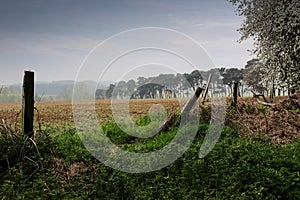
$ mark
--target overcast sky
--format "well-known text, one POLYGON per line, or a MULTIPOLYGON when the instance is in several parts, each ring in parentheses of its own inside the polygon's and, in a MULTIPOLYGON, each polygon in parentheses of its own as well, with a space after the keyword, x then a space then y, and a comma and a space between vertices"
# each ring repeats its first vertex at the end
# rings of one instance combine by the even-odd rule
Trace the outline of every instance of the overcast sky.
MULTIPOLYGON (((234 8, 225 0, 96 0, 90 0, 86 1, 78 0, 0 0, 0 85, 22 82, 23 70, 32 70, 36 72, 36 81, 74 80, 80 66, 84 59, 95 46, 112 36, 126 30, 145 27, 159 27, 171 29, 181 32, 194 39, 203 47, 217 67, 244 67, 246 61, 254 57, 246 50, 252 48, 252 41, 246 41, 240 44, 237 41, 240 36, 237 30, 242 22, 242 18, 235 15, 234 8)), ((107 80, 116 80, 108 74, 103 78, 107 80)))

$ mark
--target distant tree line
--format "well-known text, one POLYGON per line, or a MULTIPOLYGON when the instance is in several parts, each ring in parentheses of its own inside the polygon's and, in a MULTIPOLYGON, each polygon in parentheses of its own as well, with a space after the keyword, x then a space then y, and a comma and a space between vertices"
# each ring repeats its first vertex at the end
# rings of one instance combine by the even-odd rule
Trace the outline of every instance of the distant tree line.
MULTIPOLYGON (((96 89, 96 99, 104 99, 115 98, 119 99, 132 98, 136 99, 155 98, 186 98, 190 96, 197 87, 205 87, 207 81, 210 74, 212 74, 211 88, 213 93, 226 93, 226 87, 224 89, 224 84, 228 86, 227 89, 229 89, 233 81, 241 82, 243 78, 243 69, 233 68, 225 69, 227 68, 218 68, 205 71, 194 70, 190 73, 186 73, 182 74, 178 73, 176 74, 161 74, 157 76, 145 78, 146 77, 139 77, 137 81, 133 80, 126 81, 121 81, 115 84, 111 84, 107 89, 96 89)), ((231 91, 227 91, 229 93, 231 91)))
MULTIPOLYGON (((257 59, 252 59, 247 62, 244 68, 240 69, 234 67, 230 68, 226 67, 211 69, 207 71, 203 71, 195 70, 190 73, 163 74, 153 77, 140 77, 136 80, 122 81, 108 85, 106 88, 102 86, 94 92, 94 88, 98 83, 89 81, 76 83, 75 87, 80 95, 77 99, 93 98, 94 94, 96 99, 108 99, 112 98, 119 99, 127 99, 131 98, 135 99, 156 98, 188 98, 193 93, 197 86, 202 87, 206 87, 206 83, 210 74, 212 75, 209 91, 209 95, 227 96, 231 95, 233 82, 238 82, 239 86, 240 95, 251 95, 248 88, 250 88, 260 93, 276 95, 286 95, 291 93, 291 88, 282 85, 275 82, 265 80, 264 78, 268 72, 268 66, 264 63, 257 59)), ((35 101, 64 100, 71 100, 74 87, 74 82, 64 82, 57 82, 37 84, 35 90, 35 101)), ((17 102, 21 101, 22 85, 12 85, 10 86, 0 86, 0 102, 17 102)))
POLYGON ((250 89, 266 95, 286 95, 290 93, 291 89, 270 81, 268 83, 264 78, 268 72, 268 66, 257 59, 253 59, 246 62, 245 68, 240 69, 238 68, 230 68, 224 67, 211 69, 207 71, 203 71, 195 70, 190 73, 179 74, 161 74, 157 76, 145 78, 140 76, 137 80, 121 81, 115 84, 110 84, 107 89, 96 89, 96 99, 108 99, 113 98, 122 99, 131 98, 135 99, 156 98, 186 98, 193 94, 197 86, 201 87, 205 87, 210 73, 212 76, 210 87, 210 93, 215 95, 228 96, 232 94, 232 86, 234 82, 239 83, 239 95, 253 95, 249 91, 250 89))

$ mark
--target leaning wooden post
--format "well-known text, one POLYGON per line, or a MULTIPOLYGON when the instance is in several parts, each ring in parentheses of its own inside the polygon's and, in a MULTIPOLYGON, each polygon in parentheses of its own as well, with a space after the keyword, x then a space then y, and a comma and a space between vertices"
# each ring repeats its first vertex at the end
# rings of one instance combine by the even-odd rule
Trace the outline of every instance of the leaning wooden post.
POLYGON ((34 111, 34 72, 29 71, 25 71, 25 73, 23 81, 23 89, 22 108, 22 129, 25 134, 30 137, 33 135, 33 131, 34 111))
MULTIPOLYGON (((199 97, 204 89, 199 87, 197 87, 195 92, 191 98, 185 105, 181 112, 180 117, 180 119, 182 115, 186 115, 189 114, 192 109, 196 103, 199 97)), ((159 128, 158 127, 159 132, 164 132, 168 130, 174 124, 176 120, 176 115, 174 114, 172 114, 169 118, 162 123, 159 128)), ((153 134, 156 134, 154 131, 153 134)))
POLYGON ((232 106, 235 107, 237 106, 238 90, 238 82, 234 82, 233 85, 233 93, 232 106))
POLYGON ((210 74, 208 79, 206 87, 204 93, 202 104, 204 104, 208 91, 211 80, 212 74, 210 74))
POLYGON ((201 94, 203 90, 203 88, 197 87, 195 92, 191 99, 187 102, 181 113, 181 115, 185 113, 189 113, 194 105, 201 94))

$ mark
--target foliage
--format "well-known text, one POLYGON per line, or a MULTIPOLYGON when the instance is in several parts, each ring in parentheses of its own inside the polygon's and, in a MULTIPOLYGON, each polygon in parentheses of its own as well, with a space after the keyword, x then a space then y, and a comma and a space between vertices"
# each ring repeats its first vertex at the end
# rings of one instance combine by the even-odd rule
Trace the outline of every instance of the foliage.
POLYGON ((237 6, 237 13, 245 18, 244 22, 239 30, 242 36, 241 39, 242 40, 252 37, 255 41, 256 45, 255 52, 260 60, 264 63, 266 71, 264 80, 273 82, 276 84, 294 89, 299 88, 300 82, 300 75, 299 71, 300 67, 300 39, 299 35, 300 31, 300 2, 296 0, 285 1, 281 0, 229 0, 233 5, 237 6))
POLYGON ((220 71, 220 73, 223 78, 224 85, 225 84, 230 85, 235 81, 236 82, 241 82, 239 81, 243 80, 243 69, 234 68, 230 68, 226 69, 225 68, 221 68, 220 71))
POLYGON ((199 70, 195 70, 193 71, 189 74, 187 73, 183 74, 183 75, 191 86, 192 86, 192 87, 194 91, 197 86, 201 86, 203 79, 203 78, 199 70))
POLYGON ((239 101, 236 109, 228 109, 227 114, 228 114, 227 119, 228 124, 233 124, 239 128, 239 134, 241 137, 254 138, 258 138, 264 140, 269 141, 276 144, 283 144, 288 143, 300 137, 299 133, 300 121, 300 94, 293 94, 289 99, 281 100, 277 99, 276 104, 271 106, 250 99, 242 101, 239 101))
POLYGON ((50 188, 59 188, 60 186, 56 181, 54 174, 52 171, 54 167, 53 159, 55 156, 53 149, 53 140, 44 132, 36 133, 34 138, 30 138, 19 132, 19 130, 14 130, 6 124, 1 124, 0 129, 0 149, 1 153, 0 162, 0 195, 2 199, 31 198, 35 196, 40 199, 46 199, 58 195, 59 190, 54 190, 50 191, 50 188))
POLYGON ((147 83, 137 88, 136 92, 130 97, 132 97, 137 98, 135 97, 141 98, 141 99, 145 97, 148 98, 156 98, 158 92, 160 98, 162 98, 162 93, 164 86, 163 86, 159 84, 153 83, 147 83))
POLYGON ((264 74, 263 66, 261 62, 260 63, 258 59, 253 59, 248 61, 243 72, 243 80, 248 86, 253 87, 254 90, 259 92, 262 93, 265 88, 262 84, 262 78, 264 74))
POLYGON ((222 84, 219 82, 220 76, 219 69, 212 69, 208 71, 203 71, 195 70, 189 73, 179 74, 159 74, 158 76, 150 77, 138 77, 136 81, 132 80, 126 81, 128 82, 122 81, 119 82, 115 85, 111 84, 107 90, 101 89, 96 90, 96 98, 101 99, 117 98, 118 99, 126 99, 133 98, 131 99, 164 98, 186 98, 190 96, 195 90, 197 86, 201 87, 203 85, 203 81, 208 79, 210 72, 213 76, 212 81, 215 84, 222 84))
POLYGON ((110 84, 108 90, 106 92, 106 96, 107 98, 111 98, 112 96, 113 90, 114 92, 115 85, 114 84, 110 84))
MULTIPOLYGON (((93 158, 84 147, 74 129, 68 129, 58 134, 50 136, 45 133, 36 134, 36 138, 31 138, 34 142, 24 139, 23 135, 19 133, 10 138, 2 128, 0 137, 2 154, 1 158, 0 183, 0 195, 2 199, 26 199, 30 198, 39 199, 300 199, 300 177, 299 173, 300 161, 300 141, 295 141, 285 146, 273 145, 267 142, 238 138, 235 129, 226 126, 218 143, 209 155, 202 159, 198 158, 198 153, 209 124, 200 122, 198 134, 193 144, 182 157, 167 167, 158 171, 148 173, 134 174, 123 173, 105 166, 93 158), (34 173, 36 167, 35 162, 41 167, 34 173)), ((164 134, 160 134, 152 139, 143 142, 138 141, 125 147, 130 150, 135 147, 140 151, 151 150, 168 143, 176 132, 176 128, 164 134)), ((121 133, 112 125, 112 121, 105 125, 114 138, 121 133)), ((149 123, 149 117, 146 116, 137 123, 145 125, 149 123)))

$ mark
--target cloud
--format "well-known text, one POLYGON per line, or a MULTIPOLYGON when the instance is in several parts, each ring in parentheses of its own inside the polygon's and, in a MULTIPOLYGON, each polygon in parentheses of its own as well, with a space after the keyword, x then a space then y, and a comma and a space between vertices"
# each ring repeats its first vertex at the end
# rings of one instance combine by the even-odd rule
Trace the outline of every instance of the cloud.
POLYGON ((92 48, 100 42, 100 41, 88 38, 77 36, 71 36, 39 34, 33 34, 35 33, 27 34, 16 33, 12 34, 6 34, 0 37, 0 53, 18 54, 22 53, 23 54, 32 54, 41 55, 39 54, 62 56, 66 54, 69 56, 73 56, 84 55, 88 53, 92 48))

